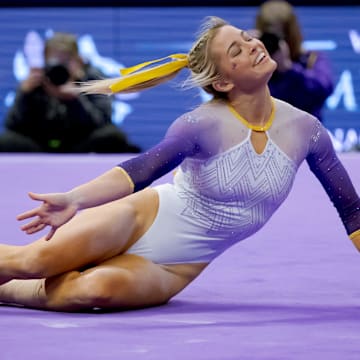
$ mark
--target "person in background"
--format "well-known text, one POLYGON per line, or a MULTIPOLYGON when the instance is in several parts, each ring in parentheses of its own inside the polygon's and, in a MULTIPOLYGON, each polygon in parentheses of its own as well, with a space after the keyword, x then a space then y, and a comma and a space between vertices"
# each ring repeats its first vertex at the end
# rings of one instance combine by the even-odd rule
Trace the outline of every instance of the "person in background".
POLYGON ((272 95, 316 116, 322 122, 322 109, 327 98, 333 91, 334 85, 331 64, 323 52, 306 50, 302 47, 303 37, 297 16, 292 5, 286 1, 282 0, 268 0, 261 5, 257 14, 255 27, 259 37, 266 47, 270 54, 277 64, 277 69, 274 73, 269 82, 270 91, 272 95))
POLYGON ((141 148, 129 142, 127 136, 111 122, 112 102, 110 97, 95 95, 81 95, 73 89, 76 82, 90 81, 104 77, 99 70, 83 62, 78 52, 77 39, 73 34, 65 33, 57 33, 47 40, 44 47, 44 67, 34 67, 30 69, 28 77, 20 83, 13 106, 9 110, 5 119, 5 130, 0 136, 0 152, 37 152, 60 153, 125 153, 140 152, 141 148))

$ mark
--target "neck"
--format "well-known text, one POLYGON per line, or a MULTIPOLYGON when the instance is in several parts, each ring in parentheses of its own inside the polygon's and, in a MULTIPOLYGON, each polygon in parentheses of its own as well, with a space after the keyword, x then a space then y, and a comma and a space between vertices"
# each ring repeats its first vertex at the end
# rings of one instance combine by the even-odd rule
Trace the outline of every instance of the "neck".
POLYGON ((252 94, 242 94, 235 97, 229 97, 229 104, 237 113, 241 117, 249 124, 255 126, 264 126, 269 119, 273 108, 273 104, 271 96, 268 88, 264 89, 266 90, 260 93, 252 94))
POLYGON ((243 123, 249 128, 255 131, 265 131, 269 129, 272 123, 274 115, 274 106, 273 101, 268 90, 263 94, 259 94, 250 96, 248 95, 242 95, 231 101, 229 98, 229 107, 233 114, 243 123))

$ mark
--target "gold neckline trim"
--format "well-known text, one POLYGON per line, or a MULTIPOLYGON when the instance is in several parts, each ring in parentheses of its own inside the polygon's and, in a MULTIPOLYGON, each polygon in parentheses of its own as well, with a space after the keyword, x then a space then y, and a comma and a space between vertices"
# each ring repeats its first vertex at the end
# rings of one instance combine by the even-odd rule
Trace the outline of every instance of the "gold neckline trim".
POLYGON ((248 128, 255 131, 260 132, 264 132, 268 130, 271 126, 273 122, 275 114, 275 105, 273 99, 271 99, 272 103, 272 108, 271 113, 268 120, 267 121, 264 125, 254 125, 250 123, 237 112, 233 106, 229 103, 227 104, 229 109, 234 115, 237 119, 238 119, 248 128))

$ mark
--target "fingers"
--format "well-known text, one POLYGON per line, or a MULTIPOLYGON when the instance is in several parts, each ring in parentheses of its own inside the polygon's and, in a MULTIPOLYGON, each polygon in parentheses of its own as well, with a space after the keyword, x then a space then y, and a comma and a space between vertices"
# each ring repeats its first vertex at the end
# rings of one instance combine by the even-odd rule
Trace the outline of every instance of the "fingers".
POLYGON ((42 230, 47 226, 51 226, 50 232, 46 235, 45 240, 50 240, 58 227, 51 224, 51 219, 46 215, 48 215, 45 209, 48 208, 47 200, 49 196, 46 194, 40 194, 32 192, 27 193, 31 199, 44 202, 41 206, 25 212, 16 216, 17 220, 23 220, 36 217, 35 219, 24 225, 19 228, 27 234, 33 234, 42 230))
POLYGON ((58 228, 53 226, 47 235, 46 234, 45 240, 47 241, 51 239, 55 233, 57 229, 58 228))
POLYGON ((40 208, 36 208, 31 210, 30 210, 18 215, 16 218, 18 219, 16 220, 23 220, 38 215, 40 208))
POLYGON ((45 240, 49 240, 52 238, 58 227, 56 226, 52 226, 44 222, 43 219, 39 218, 34 220, 29 223, 22 226, 21 229, 23 231, 27 234, 29 235, 33 234, 42 230, 47 226, 49 225, 52 227, 51 228, 50 232, 46 235, 45 240))
POLYGON ((25 230, 26 234, 30 235, 42 230, 48 225, 46 224, 40 223, 42 224, 39 224, 30 228, 28 228, 25 230))
MULTIPOLYGON (((40 214, 41 206, 40 207, 30 210, 18 215, 17 218, 17 220, 23 220, 28 218, 33 217, 40 214)), ((46 205, 47 195, 45 194, 41 194, 30 192, 28 194, 31 199, 39 201, 43 201, 46 205)))
POLYGON ((31 199, 41 201, 45 201, 47 197, 46 194, 40 194, 32 192, 29 192, 28 194, 31 199))
POLYGON ((30 222, 21 226, 21 230, 26 231, 26 232, 32 228, 35 228, 42 224, 47 225, 41 218, 36 218, 30 222))
MULTIPOLYGON (((38 207, 20 214, 17 216, 17 220, 23 220, 37 215, 40 209, 40 207, 38 207)), ((44 199, 45 195, 33 193, 34 192, 29 192, 28 194, 30 198, 31 198, 34 200, 44 201, 44 199)))
MULTIPOLYGON (((21 228, 26 232, 26 234, 30 235, 40 231, 44 229, 44 228, 48 225, 43 223, 40 223, 30 226, 30 224, 27 225, 21 228)), ((45 237, 46 242, 47 241, 51 239, 55 233, 57 229, 57 227, 56 226, 52 226, 50 231, 49 232, 45 237)))

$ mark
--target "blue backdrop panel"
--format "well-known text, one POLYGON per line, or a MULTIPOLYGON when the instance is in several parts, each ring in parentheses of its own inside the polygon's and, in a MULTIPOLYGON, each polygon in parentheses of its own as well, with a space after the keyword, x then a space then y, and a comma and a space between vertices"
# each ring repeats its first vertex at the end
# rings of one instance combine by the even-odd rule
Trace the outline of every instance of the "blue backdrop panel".
MULTIPOLYGON (((137 8, 129 7, 65 8, 32 8, 3 8, 0 12, 0 79, 0 129, 2 128, 5 114, 12 101, 16 87, 27 74, 29 63, 36 61, 36 53, 45 39, 55 31, 73 32, 78 35, 80 51, 86 60, 101 68, 107 76, 117 76, 120 67, 132 65, 136 63, 178 52, 187 52, 202 20, 205 16, 214 15, 219 16, 244 29, 253 28, 257 7, 155 7, 137 8)), ((296 10, 303 30, 306 47, 326 51, 333 65, 336 88, 332 96, 328 99, 324 116, 324 123, 333 136, 334 143, 338 150, 346 150, 359 141, 360 127, 359 105, 360 97, 360 74, 359 67, 360 45, 360 30, 359 25, 360 7, 297 7, 296 10)), ((183 91, 178 86, 187 74, 185 70, 176 80, 139 94, 114 97, 113 121, 127 132, 132 140, 142 146, 144 150, 150 147, 160 140, 169 124, 179 115, 204 100, 203 93, 197 90, 183 91)))

